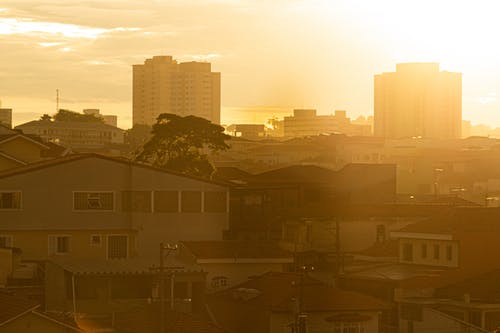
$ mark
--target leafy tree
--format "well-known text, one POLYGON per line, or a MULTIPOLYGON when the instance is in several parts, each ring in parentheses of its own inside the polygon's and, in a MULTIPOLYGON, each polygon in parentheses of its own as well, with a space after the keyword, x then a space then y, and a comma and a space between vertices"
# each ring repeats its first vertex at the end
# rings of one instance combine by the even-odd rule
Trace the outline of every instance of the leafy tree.
POLYGON ((142 146, 136 156, 135 160, 139 162, 148 163, 158 167, 178 171, 182 173, 209 178, 215 170, 214 166, 210 162, 206 153, 207 150, 213 153, 219 151, 225 150, 229 148, 225 141, 231 138, 226 135, 222 126, 212 123, 206 119, 194 116, 188 116, 184 117, 173 114, 160 114, 156 122, 153 126, 151 139, 142 146))
POLYGON ((57 113, 52 117, 56 121, 68 121, 81 122, 85 122, 104 123, 104 121, 102 117, 97 117, 91 114, 83 114, 69 110, 61 109, 59 109, 57 113))
POLYGON ((51 121, 52 119, 52 117, 48 114, 43 114, 40 118, 40 120, 45 121, 51 121))
POLYGON ((140 124, 136 124, 130 129, 126 130, 125 135, 125 143, 130 151, 131 152, 135 151, 141 147, 146 142, 151 138, 152 127, 147 125, 140 124))

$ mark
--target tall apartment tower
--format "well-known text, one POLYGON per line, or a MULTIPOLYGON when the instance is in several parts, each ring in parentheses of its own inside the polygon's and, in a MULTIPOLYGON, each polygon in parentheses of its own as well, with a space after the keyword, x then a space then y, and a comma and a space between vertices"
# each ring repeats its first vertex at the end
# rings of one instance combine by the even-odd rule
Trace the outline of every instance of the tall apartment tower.
POLYGON ((460 73, 440 71, 438 63, 405 63, 396 65, 396 72, 383 73, 374 76, 374 135, 389 138, 419 137, 428 138, 439 138, 444 139, 461 137, 462 107, 462 78, 460 73))
POLYGON ((133 65, 133 124, 143 124, 150 125, 154 124, 159 114, 164 113, 171 113, 183 116, 192 115, 205 118, 216 124, 220 124, 220 73, 212 72, 210 63, 202 62, 191 62, 179 63, 170 56, 156 56, 145 60, 144 64, 133 65))

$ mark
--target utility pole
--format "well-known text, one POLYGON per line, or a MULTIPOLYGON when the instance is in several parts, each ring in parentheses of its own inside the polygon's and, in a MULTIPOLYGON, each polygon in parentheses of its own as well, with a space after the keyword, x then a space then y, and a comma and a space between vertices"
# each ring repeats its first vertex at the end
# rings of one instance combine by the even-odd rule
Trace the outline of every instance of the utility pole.
MULTIPOLYGON (((172 266, 166 267, 164 264, 164 260, 165 256, 167 256, 173 251, 177 250, 178 246, 169 244, 164 245, 163 241, 160 245, 160 251, 159 282, 160 306, 160 333, 165 333, 165 298, 164 291, 165 293, 164 278, 164 274, 166 268, 170 270, 175 269, 183 269, 183 267, 176 267, 172 266)), ((171 300, 170 305, 172 311, 173 309, 173 279, 171 281, 171 300)), ((172 274, 169 274, 170 278, 172 279, 172 274)))
POLYGON ((59 110, 59 89, 56 89, 56 115, 59 110))
POLYGON ((303 302, 304 304, 304 277, 307 277, 307 271, 314 271, 314 266, 305 266, 305 265, 301 267, 299 290, 298 301, 295 317, 295 320, 293 326, 293 333, 307 333, 307 315, 304 311, 304 307, 303 302))

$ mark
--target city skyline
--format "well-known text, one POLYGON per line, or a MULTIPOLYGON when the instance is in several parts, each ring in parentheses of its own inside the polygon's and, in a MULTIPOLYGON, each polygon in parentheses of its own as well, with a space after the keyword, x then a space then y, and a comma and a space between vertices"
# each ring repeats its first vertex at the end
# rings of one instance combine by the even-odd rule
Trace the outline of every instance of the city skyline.
POLYGON ((213 70, 222 73, 222 123, 241 122, 259 122, 271 116, 283 117, 295 108, 316 108, 319 114, 331 114, 336 109, 346 109, 354 117, 373 114, 373 74, 390 71, 396 63, 423 61, 439 62, 443 70, 463 72, 463 119, 500 127, 497 93, 500 84, 496 78, 500 52, 492 42, 498 23, 494 20, 494 1, 480 1, 472 5, 441 1, 435 5, 426 0, 417 4, 409 2, 383 1, 376 4, 360 1, 278 1, 271 4, 263 1, 166 1, 146 2, 133 0, 117 3, 113 1, 84 1, 76 3, 58 0, 42 1, 3 1, 0 10, 0 40, 5 46, 0 67, 4 79, 0 91, 3 107, 14 108, 14 123, 18 124, 32 119, 42 114, 55 112, 55 89, 61 89, 60 106, 69 109, 100 108, 103 112, 119 115, 119 126, 127 128, 132 124, 132 65, 155 55, 172 55, 180 61, 210 61, 213 70), (419 17, 426 17, 426 26, 419 24, 419 17), (476 22, 473 26, 462 24, 467 20, 476 22), (452 8, 454 12, 453 18, 446 15, 452 8))

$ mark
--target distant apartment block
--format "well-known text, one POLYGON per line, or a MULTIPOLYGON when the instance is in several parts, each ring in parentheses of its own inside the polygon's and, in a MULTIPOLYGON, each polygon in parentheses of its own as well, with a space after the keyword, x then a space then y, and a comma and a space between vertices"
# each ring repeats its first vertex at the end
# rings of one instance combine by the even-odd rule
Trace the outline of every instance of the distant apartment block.
POLYGON ((114 144, 124 144, 124 130, 110 125, 98 122, 61 121, 38 120, 22 124, 15 128, 21 130, 26 134, 39 136, 46 141, 60 144, 64 146, 76 149, 99 149, 114 144))
POLYGON ((334 115, 317 115, 316 110, 314 109, 295 109, 293 115, 293 116, 284 117, 284 137, 293 137, 316 136, 322 134, 327 134, 340 133, 344 134, 366 136, 371 135, 371 129, 369 125, 362 125, 352 124, 350 120, 346 115, 346 111, 342 110, 336 110, 334 115))
POLYGON ((12 128, 12 109, 8 108, 0 108, 0 125, 2 125, 9 128, 12 128))
POLYGON ((375 75, 374 80, 374 135, 389 138, 421 137, 426 138, 440 138, 444 139, 461 137, 462 115, 462 82, 461 73, 439 71, 439 63, 405 63, 396 65, 396 72, 392 72, 375 75))
POLYGON ((159 114, 164 113, 171 113, 183 116, 192 115, 205 118, 215 123, 220 123, 220 73, 212 72, 210 63, 202 62, 191 62, 179 63, 170 56, 156 56, 145 60, 144 64, 133 65, 133 124, 143 124, 150 125, 154 124, 159 114))
POLYGON ((117 127, 117 121, 118 119, 116 115, 104 115, 100 114, 100 110, 98 109, 84 109, 83 112, 84 114, 91 115, 102 118, 105 124, 112 126, 117 127))

